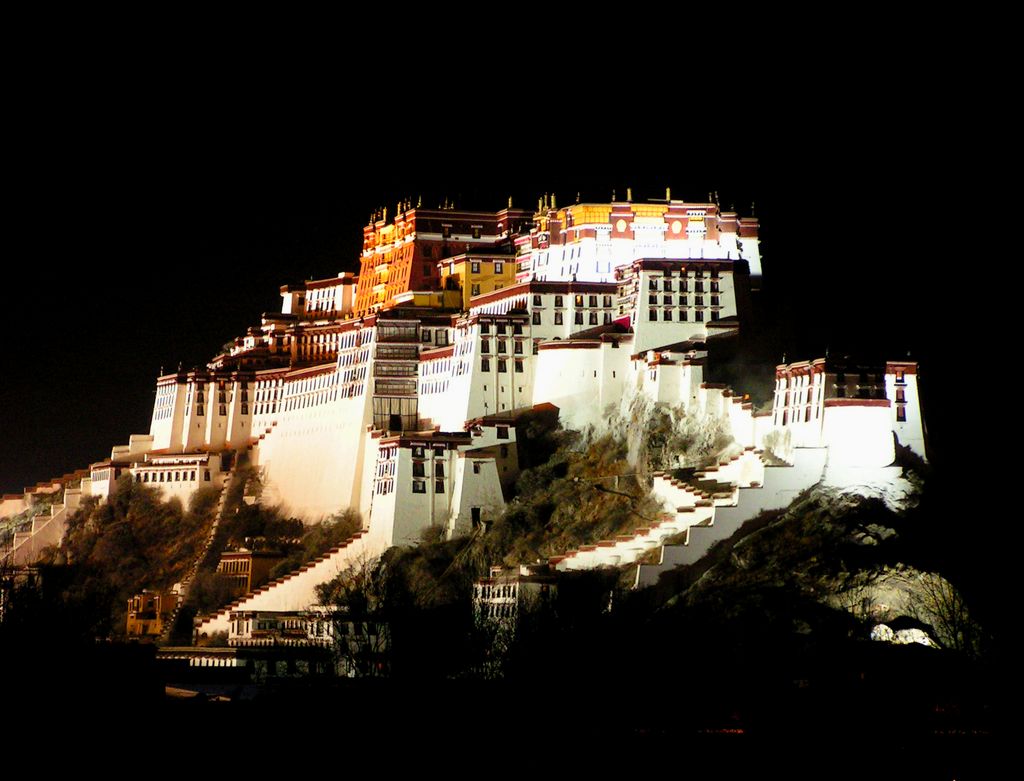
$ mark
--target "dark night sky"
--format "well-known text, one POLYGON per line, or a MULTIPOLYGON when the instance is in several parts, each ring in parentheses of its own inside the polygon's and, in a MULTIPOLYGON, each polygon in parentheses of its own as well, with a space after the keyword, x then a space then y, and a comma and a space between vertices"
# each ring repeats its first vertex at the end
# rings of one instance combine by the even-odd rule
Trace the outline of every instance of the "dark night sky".
POLYGON ((279 284, 356 268, 362 225, 373 208, 423 193, 427 205, 449 195, 460 205, 500 208, 511 193, 517 205, 533 205, 542 191, 557 191, 560 204, 581 197, 604 200, 632 185, 635 198, 672 196, 699 199, 718 189, 723 204, 748 215, 752 200, 761 221, 767 352, 794 360, 846 349, 902 357, 910 350, 926 364, 928 420, 941 442, 943 409, 952 392, 940 388, 935 362, 965 338, 960 327, 943 322, 948 301, 935 294, 940 281, 935 248, 942 222, 962 224, 962 205, 980 195, 965 155, 957 153, 966 125, 948 120, 937 85, 881 94, 851 82, 827 96, 805 92, 803 84, 760 83, 755 75, 746 79, 749 101, 725 101, 717 118, 646 119, 647 111, 616 113, 604 99, 576 104, 556 126, 531 117, 529 101, 409 105, 397 122, 388 110, 368 117, 365 96, 350 82, 314 103, 294 94, 283 100, 209 86, 195 96, 164 82, 139 93, 122 84, 92 92, 81 85, 67 87, 58 109, 33 96, 19 116, 17 156, 9 158, 9 203, 0 424, 0 488, 6 492, 101 458, 131 433, 148 431, 155 378, 160 367, 202 364, 224 343, 279 305, 279 284))

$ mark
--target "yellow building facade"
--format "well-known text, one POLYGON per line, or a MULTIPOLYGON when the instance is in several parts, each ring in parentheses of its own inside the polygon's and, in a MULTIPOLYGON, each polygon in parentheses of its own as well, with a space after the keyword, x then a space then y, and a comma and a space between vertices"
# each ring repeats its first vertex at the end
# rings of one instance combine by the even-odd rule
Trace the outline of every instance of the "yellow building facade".
POLYGON ((515 257, 510 255, 483 253, 465 253, 443 260, 437 264, 441 274, 442 287, 447 287, 449 278, 456 278, 462 291, 462 308, 467 311, 472 297, 496 291, 514 284, 517 269, 515 257))

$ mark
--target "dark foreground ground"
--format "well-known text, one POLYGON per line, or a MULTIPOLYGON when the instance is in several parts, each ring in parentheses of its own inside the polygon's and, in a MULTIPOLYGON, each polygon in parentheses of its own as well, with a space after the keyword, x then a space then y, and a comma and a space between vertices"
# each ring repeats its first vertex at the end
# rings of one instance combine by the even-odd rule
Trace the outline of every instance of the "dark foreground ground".
MULTIPOLYGON (((407 682, 391 680, 277 679, 256 687, 217 670, 167 679, 167 670, 146 646, 108 646, 71 656, 45 654, 8 677, 4 690, 4 748, 19 754, 54 745, 79 745, 119 761, 150 763, 156 758, 182 770, 194 764, 226 769, 241 756, 249 766, 375 767, 377 772, 456 768, 475 775, 609 773, 618 769, 701 778, 758 778, 770 770, 787 778, 986 778, 1006 775, 999 768, 1009 741, 1010 699, 998 670, 959 663, 927 649, 868 646, 861 658, 842 660, 841 668, 813 670, 794 680, 765 670, 754 676, 696 657, 670 671, 617 671, 597 680, 462 681, 407 682)), ((44 755, 48 763, 91 761, 83 755, 61 751, 44 755)))

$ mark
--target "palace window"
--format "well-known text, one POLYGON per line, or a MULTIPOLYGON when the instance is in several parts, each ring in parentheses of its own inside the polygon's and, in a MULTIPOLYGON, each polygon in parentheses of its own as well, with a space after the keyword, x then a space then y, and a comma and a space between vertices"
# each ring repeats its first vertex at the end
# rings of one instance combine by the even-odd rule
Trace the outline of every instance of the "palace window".
POLYGON ((481 226, 472 226, 472 239, 481 239, 481 226))
POLYGON ((663 305, 673 305, 673 295, 663 295, 663 305))
POLYGON ((481 466, 479 462, 474 461, 473 464, 473 473, 476 474, 480 474, 481 472, 481 466))
POLYGON ((496 333, 503 336, 506 332, 506 325, 502 322, 498 322, 496 328, 496 333))
POLYGON ((485 321, 480 323, 480 334, 490 334, 490 326, 489 322, 485 321))
POLYGON ((670 321, 673 319, 672 316, 672 310, 665 310, 663 314, 663 319, 666 321, 670 321))
POLYGON ((435 462, 435 477, 439 477, 443 478, 445 476, 444 465, 443 461, 435 462))
POLYGON ((557 310, 554 314, 554 325, 563 325, 563 313, 557 310))
POLYGON ((506 343, 506 339, 498 339, 497 342, 497 350, 498 354, 507 352, 506 343))
POLYGON ((694 305, 698 307, 700 307, 704 305, 704 300, 703 296, 695 296, 694 305))
POLYGON ((481 339, 481 353, 490 353, 490 339, 481 339))
POLYGON ((542 297, 539 295, 533 295, 533 305, 536 306, 542 306, 542 297))
POLYGON ((595 309, 598 305, 598 297, 595 295, 589 295, 589 306, 595 309))
POLYGON ((471 287, 471 296, 478 296, 480 293, 480 284, 473 284, 471 287))
POLYGON ((896 401, 902 403, 906 401, 905 394, 905 388, 896 388, 896 401))
POLYGON ((480 262, 475 261, 471 263, 471 273, 475 274, 480 273, 480 262))
POLYGON ((435 494, 441 494, 445 493, 444 485, 445 486, 444 480, 435 480, 435 494))
POLYGON ((663 291, 669 292, 673 291, 673 282, 669 279, 665 279, 663 283, 663 288, 662 286, 663 291))
POLYGON ((490 364, 489 359, 483 358, 481 361, 481 372, 490 372, 490 364))
POLYGON ((224 416, 227 414, 226 409, 226 405, 222 404, 220 405, 219 406, 219 415, 224 416))
POLYGON ((656 294, 652 294, 650 295, 649 296, 649 305, 653 306, 658 304, 658 297, 656 294))
POLYGON ((504 359, 498 359, 498 363, 497 370, 500 373, 507 373, 507 361, 504 359))
POLYGON ((412 473, 414 477, 425 477, 425 466, 424 462, 414 461, 412 473))
POLYGON ((204 416, 204 407, 201 403, 197 405, 196 415, 199 416, 204 416))
POLYGON ((541 325, 541 313, 538 311, 534 311, 532 314, 532 325, 541 325))
POLYGON ((514 368, 516 373, 522 373, 524 370, 523 365, 523 361, 517 359, 514 363, 514 368))
POLYGON ((522 340, 515 340, 513 345, 514 349, 513 350, 514 354, 523 354, 522 344, 522 340))
POLYGON ((554 299, 554 307, 563 307, 563 296, 557 294, 554 299))
POLYGON ((442 225, 442 237, 445 239, 449 239, 451 236, 451 225, 442 225))
POLYGON ((503 273, 503 262, 499 261, 494 261, 494 273, 499 274, 503 273))
POLYGON ((901 405, 902 406, 897 406, 897 422, 906 422, 907 419, 906 414, 906 407, 901 405))
POLYGON ((712 310, 711 313, 711 321, 715 321, 719 320, 720 314, 721 313, 717 310, 712 310))
POLYGON ((429 343, 431 340, 431 331, 428 329, 423 329, 421 335, 421 340, 426 343, 429 343))
POLYGON ((509 439, 509 426, 496 426, 496 439, 509 439))
POLYGON ((694 290, 699 293, 703 292, 704 286, 702 281, 696 281, 694 284, 694 290))
POLYGON ((604 295, 603 298, 603 307, 608 308, 612 306, 612 299, 610 295, 604 295))
POLYGON ((649 309, 649 321, 657 321, 658 319, 657 314, 657 310, 652 308, 653 309, 649 309))
POLYGON ((424 480, 413 480, 412 485, 412 492, 415 493, 426 494, 426 484, 424 480))
POLYGON ((598 312, 589 312, 589 324, 594 325, 598 323, 598 312))
POLYGON ((698 322, 703 322, 704 320, 704 312, 701 310, 697 310, 695 313, 695 320, 698 322))
POLYGON ((895 374, 895 383, 905 383, 905 374, 903 370, 897 370, 895 374))

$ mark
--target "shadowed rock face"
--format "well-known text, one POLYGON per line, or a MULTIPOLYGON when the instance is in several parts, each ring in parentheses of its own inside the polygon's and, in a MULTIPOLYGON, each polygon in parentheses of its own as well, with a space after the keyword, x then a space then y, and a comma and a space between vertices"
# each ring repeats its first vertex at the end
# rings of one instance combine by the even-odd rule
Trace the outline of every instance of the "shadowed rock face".
MULTIPOLYGON (((710 551, 702 575, 687 577, 686 566, 673 574, 679 586, 667 601, 670 605, 697 606, 712 601, 737 612, 754 595, 782 591, 852 617, 859 628, 853 630, 857 636, 943 647, 976 654, 981 630, 971 618, 960 592, 942 575, 915 567, 900 559, 910 552, 902 545, 903 532, 919 520, 907 511, 916 504, 917 488, 913 481, 901 480, 901 484, 869 492, 873 496, 863 496, 851 489, 817 486, 804 493, 777 518, 744 535, 742 530, 710 551)), ((671 594, 671 577, 658 584, 663 595, 671 594)))

